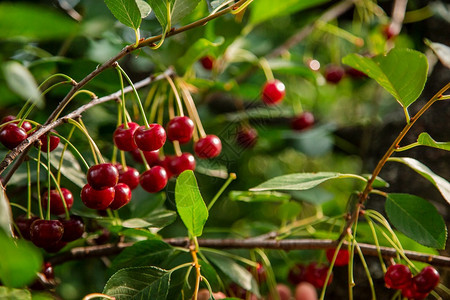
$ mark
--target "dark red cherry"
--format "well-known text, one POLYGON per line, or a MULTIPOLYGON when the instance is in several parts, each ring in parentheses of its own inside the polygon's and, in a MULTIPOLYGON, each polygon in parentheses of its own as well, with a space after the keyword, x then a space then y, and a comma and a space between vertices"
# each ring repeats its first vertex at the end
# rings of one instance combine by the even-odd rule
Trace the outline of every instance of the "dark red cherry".
POLYGON ((345 70, 346 74, 355 79, 365 78, 368 76, 365 73, 358 70, 354 68, 350 67, 345 70))
POLYGON ((246 148, 250 148, 254 147, 257 141, 258 137, 258 133, 256 129, 252 127, 246 126, 238 129, 236 136, 236 141, 241 147, 246 148))
POLYGON ((149 165, 152 166, 156 165, 157 162, 159 158, 159 150, 149 151, 142 151, 138 149, 137 149, 130 152, 132 155, 133 159, 137 162, 142 164, 143 162, 141 154, 141 152, 143 153, 146 160, 149 165))
POLYGON ((312 113, 308 112, 304 112, 299 115, 293 118, 290 125, 293 130, 301 131, 302 130, 312 127, 314 124, 314 117, 312 113))
POLYGON ((57 220, 49 220, 37 219, 31 224, 30 229, 30 233, 31 241, 37 246, 43 248, 50 246, 56 243, 61 240, 62 236, 63 236, 64 230, 63 226, 61 222, 57 220))
POLYGON ((115 187, 115 196, 113 201, 110 205, 109 208, 116 210, 124 206, 130 202, 132 195, 131 189, 129 188, 127 184, 123 183, 118 183, 115 187))
POLYGON ((416 290, 416 289, 413 283, 411 281, 408 286, 404 287, 402 290, 402 296, 408 298, 406 299, 420 300, 425 299, 428 295, 428 293, 422 293, 416 290))
POLYGON ((126 170, 119 164, 115 165, 119 171, 119 183, 123 183, 127 185, 131 190, 134 190, 139 184, 139 172, 137 169, 127 166, 126 170))
POLYGON ((208 56, 205 56, 200 59, 200 63, 201 63, 204 69, 208 70, 212 70, 214 63, 215 59, 211 56, 207 55, 208 56))
POLYGON ((291 268, 288 273, 288 278, 289 282, 293 285, 296 285, 305 280, 306 267, 302 264, 297 264, 291 268))
POLYGON ((14 123, 10 123, 2 128, 0 132, 0 141, 3 145, 9 149, 13 149, 26 139, 28 135, 24 129, 19 127, 14 123))
POLYGON ((100 190, 93 189, 88 183, 83 188, 81 192, 81 200, 88 208, 100 210, 104 210, 109 207, 109 205, 114 201, 115 191, 114 187, 111 187, 100 190))
MULTIPOLYGON (((24 121, 21 126, 27 133, 33 128, 31 124, 27 121, 24 121)), ((1 124, 11 121, 16 120, 16 117, 12 115, 9 115, 5 117, 0 121, 0 125, 1 124)), ((15 124, 17 124, 21 121, 16 121, 15 124)))
MULTIPOLYGON (((334 266, 344 266, 348 265, 350 254, 348 250, 346 249, 340 249, 337 255, 334 266)), ((326 256, 328 261, 331 263, 332 260, 336 249, 327 249, 326 252, 326 256)))
MULTIPOLYGON (((57 189, 52 189, 50 192, 50 212, 56 215, 60 215, 65 213, 64 205, 62 201, 61 197, 57 189)), ((70 210, 73 204, 73 196, 71 192, 67 189, 65 188, 61 188, 61 191, 68 210, 70 210)), ((48 191, 45 191, 42 196, 42 205, 44 209, 47 209, 48 197, 48 191)))
POLYGON ((432 291, 439 283, 440 279, 440 276, 437 270, 431 266, 426 266, 428 267, 423 268, 420 273, 413 277, 412 281, 415 289, 419 292, 422 293, 428 293, 432 291))
POLYGON ((345 71, 342 67, 335 65, 328 65, 325 70, 325 77, 326 81, 330 83, 335 84, 339 83, 344 76, 345 75, 345 71))
POLYGON ((177 141, 181 144, 184 144, 190 141, 192 137, 194 129, 194 122, 189 118, 185 116, 177 116, 170 120, 166 126, 167 138, 171 141, 177 141))
POLYGON ((113 137, 114 143, 119 150, 126 151, 132 151, 138 148, 134 140, 134 134, 136 130, 139 126, 138 124, 133 122, 130 122, 126 124, 128 124, 128 128, 125 128, 123 123, 114 131, 113 137))
MULTIPOLYGON (((307 281, 319 289, 323 288, 326 278, 328 270, 328 266, 322 265, 318 265, 318 264, 314 262, 310 264, 309 264, 305 272, 305 280, 307 281)), ((332 281, 333 277, 332 273, 328 282, 328 286, 332 281)))
POLYGON ((77 216, 70 216, 70 219, 61 218, 59 219, 60 221, 63 225, 64 229, 64 233, 62 238, 61 241, 66 242, 70 242, 79 239, 83 234, 85 230, 85 227, 82 218, 77 216))
POLYGON ((114 187, 118 182, 119 177, 119 173, 117 169, 113 164, 109 163, 104 163, 95 165, 90 168, 87 173, 87 180, 90 186, 95 189, 100 190, 111 187, 114 187))
POLYGON ((265 83, 263 87, 262 98, 265 103, 269 105, 274 105, 282 101, 285 95, 285 85, 279 80, 275 79, 265 83))
POLYGON ((195 170, 196 163, 195 159, 193 155, 189 153, 183 153, 179 156, 173 157, 169 162, 168 167, 171 173, 172 173, 177 176, 186 170, 195 170))
POLYGON ((216 157, 221 153, 222 147, 221 140, 215 135, 207 135, 206 137, 202 138, 199 139, 194 145, 194 150, 195 152, 198 157, 203 159, 208 158, 212 158, 216 157))
POLYGON ((60 240, 47 246, 43 247, 46 252, 52 253, 56 253, 58 252, 67 245, 67 242, 60 240))
POLYGON ((140 150, 145 151, 152 151, 160 149, 164 144, 166 140, 166 133, 163 127, 158 124, 154 123, 149 125, 151 127, 147 129, 144 125, 137 128, 134 134, 134 139, 136 144, 140 150))
MULTIPOLYGON (((40 219, 36 216, 33 216, 28 219, 26 215, 19 215, 14 221, 22 237, 27 240, 30 240, 30 227, 33 222, 38 219, 40 219)), ((17 231, 16 234, 18 235, 17 231)))
POLYGON ((401 264, 397 264, 389 266, 385 274, 385 284, 387 288, 398 289, 402 289, 410 285, 411 280, 412 276, 411 272, 408 266, 401 264))
MULTIPOLYGON (((55 149, 56 149, 59 144, 60 140, 60 138, 55 135, 50 134, 49 138, 50 142, 50 152, 51 152, 55 149)), ((43 152, 47 152, 48 148, 48 143, 47 134, 45 134, 40 137, 39 138, 39 139, 41 143, 41 151, 43 152)), ((55 129, 50 131, 56 133, 55 129)))
POLYGON ((160 191, 166 186, 168 179, 167 173, 165 169, 163 167, 159 166, 155 166, 141 174, 140 179, 140 184, 142 188, 148 192, 153 193, 159 192, 160 191))

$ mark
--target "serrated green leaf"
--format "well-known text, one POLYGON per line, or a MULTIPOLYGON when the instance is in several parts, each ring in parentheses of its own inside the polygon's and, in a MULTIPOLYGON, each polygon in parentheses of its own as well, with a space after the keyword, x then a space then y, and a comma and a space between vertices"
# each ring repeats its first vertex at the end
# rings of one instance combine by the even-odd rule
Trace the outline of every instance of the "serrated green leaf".
POLYGON ((389 161, 393 161, 400 162, 408 166, 421 175, 433 184, 440 192, 446 201, 450 204, 450 183, 446 180, 433 172, 426 166, 420 162, 415 159, 407 157, 396 157, 392 158, 389 158, 389 161))
POLYGON ((32 299, 30 291, 26 289, 17 289, 9 288, 4 286, 0 286, 0 299, 11 299, 30 300, 32 299))
POLYGON ((201 236, 204 225, 208 217, 208 210, 204 202, 198 187, 196 179, 193 171, 187 170, 180 174, 177 180, 175 190, 175 199, 177 210, 183 222, 192 236, 201 236))
POLYGON ((420 134, 417 141, 420 145, 427 146, 444 150, 450 151, 450 142, 436 142, 428 133, 424 132, 420 134))
POLYGON ((204 38, 199 39, 193 43, 182 57, 178 59, 178 64, 184 71, 190 67, 202 57, 209 53, 219 46, 224 42, 224 37, 219 37, 214 43, 204 38))
POLYGON ((236 201, 251 202, 283 202, 287 201, 292 197, 288 194, 268 191, 269 192, 261 192, 241 191, 230 191, 229 196, 230 200, 236 201))
POLYGON ((2 232, 10 237, 12 234, 12 223, 13 225, 11 210, 8 198, 7 197, 5 190, 1 182, 0 183, 0 235, 2 232))
POLYGON ((447 236, 447 229, 444 220, 435 207, 427 201, 417 196, 406 194, 388 194, 385 206, 385 209, 391 223, 400 231, 410 238, 423 245, 439 249, 444 249, 447 236))
POLYGON ((104 0, 108 8, 118 21, 125 25, 136 30, 138 29, 142 21, 141 12, 135 0, 104 0))
POLYGON ((151 12, 151 8, 149 4, 146 1, 142 0, 135 0, 141 14, 141 18, 146 18, 151 12))
POLYGON ((129 268, 120 270, 113 275, 108 281, 105 286, 103 293, 114 297, 118 300, 136 300, 141 299, 166 300, 167 294, 169 289, 171 273, 163 269, 155 267, 137 267, 135 268, 129 268))
POLYGON ((387 91, 405 108, 412 104, 420 95, 424 87, 427 78, 428 62, 425 55, 417 51, 409 49, 399 49, 395 48, 386 55, 380 55, 372 58, 366 57, 356 54, 352 54, 345 56, 342 60, 343 63, 363 72, 375 80, 387 91))
POLYGON ((4 64, 3 69, 4 75, 9 88, 18 95, 24 100, 30 99, 37 107, 42 108, 44 104, 42 97, 35 80, 29 70, 21 64, 17 62, 13 61, 9 61, 4 64))
POLYGON ((167 5, 170 5, 170 21, 172 26, 179 22, 186 16, 190 14, 196 7, 201 0, 149 0, 150 5, 154 12, 156 17, 164 30, 168 24, 167 11, 167 5))

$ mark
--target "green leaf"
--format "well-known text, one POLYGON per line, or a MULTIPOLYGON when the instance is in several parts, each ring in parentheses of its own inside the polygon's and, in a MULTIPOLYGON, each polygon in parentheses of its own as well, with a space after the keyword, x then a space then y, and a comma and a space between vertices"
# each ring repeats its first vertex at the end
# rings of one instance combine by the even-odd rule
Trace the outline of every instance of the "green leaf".
POLYGON ((9 61, 4 64, 3 69, 4 75, 7 83, 10 89, 15 93, 25 100, 31 99, 32 103, 36 104, 37 107, 42 108, 44 104, 42 97, 35 80, 29 70, 21 64, 17 62, 13 61, 9 61))
POLYGON ((13 222, 12 217, 9 201, 4 188, 1 182, 0 183, 0 225, 1 231, 0 229, 0 234, 2 233, 1 230, 7 235, 11 236, 12 234, 12 226, 13 222))
POLYGON ((299 215, 302 209, 302 206, 298 203, 294 201, 290 201, 292 202, 283 203, 278 209, 278 216, 280 220, 290 220, 294 218, 299 215))
POLYGON ((225 256, 216 253, 210 252, 203 252, 207 257, 209 261, 213 264, 234 282, 246 290, 250 291, 258 297, 259 297, 259 291, 258 286, 252 274, 242 266, 238 264, 233 260, 225 256))
POLYGON ((175 190, 175 201, 178 212, 183 222, 192 236, 200 236, 202 233, 204 225, 208 217, 208 210, 200 193, 194 173, 190 169, 180 174, 177 180, 175 190))
POLYGON ((332 172, 320 172, 316 173, 298 173, 279 176, 262 183, 255 187, 250 189, 250 191, 257 191, 280 190, 305 190, 310 189, 328 180, 332 179, 345 178, 349 177, 354 175, 336 173, 332 172))
POLYGON ((260 23, 275 17, 285 16, 329 1, 330 0, 304 0, 300 1, 296 0, 288 0, 280 1, 275 3, 270 0, 260 0, 254 1, 251 5, 251 13, 250 22, 254 24, 260 23))
POLYGON ((32 282, 37 277, 37 272, 41 269, 43 260, 40 251, 30 243, 23 240, 16 240, 8 237, 2 232, 0 232, 0 247, 1 251, 0 268, 0 280, 6 287, 18 288, 22 287, 32 282))
POLYGON ((102 293, 115 297, 118 300, 146 299, 159 300, 165 300, 169 289, 171 273, 163 269, 155 267, 138 267, 134 268, 123 269, 115 273, 108 281, 102 293))
POLYGON ((130 247, 127 248, 114 258, 110 267, 113 272, 123 268, 133 267, 137 267, 145 265, 150 266, 157 266, 166 260, 168 256, 172 254, 174 250, 171 246, 164 242, 160 240, 145 240, 136 243, 130 247))
POLYGON ((141 18, 146 18, 151 12, 151 8, 149 4, 143 0, 135 0, 141 14, 141 18))
POLYGON ((148 227, 160 228, 164 227, 172 223, 176 218, 176 214, 174 211, 166 210, 159 210, 150 214, 144 218, 134 218, 126 220, 121 225, 126 228, 150 228, 148 227))
POLYGON ((386 55, 380 55, 372 58, 366 57, 356 54, 352 54, 345 56, 342 60, 343 63, 348 65, 363 72, 375 80, 387 91, 405 108, 414 102, 420 95, 424 87, 426 81, 428 68, 428 62, 425 55, 417 51, 409 49, 399 49, 395 48, 386 55))
POLYGON ((80 26, 73 20, 56 10, 51 10, 41 6, 30 3, 19 3, 15 2, 8 2, 0 3, 0 39, 25 39, 40 40, 65 39, 74 34, 80 26))
POLYGON ((15 299, 26 300, 30 300, 32 299, 30 291, 26 289, 15 289, 2 286, 0 286, 0 299, 15 299))
POLYGON ((316 205, 320 205, 329 201, 333 199, 335 196, 331 193, 320 187, 316 187, 308 190, 298 191, 291 191, 289 192, 293 198, 299 200, 307 202, 316 205))
POLYGON ((204 38, 200 38, 193 43, 182 57, 178 59, 178 64, 184 71, 190 67, 202 57, 209 53, 214 49, 223 44, 225 38, 219 37, 214 43, 204 38))
POLYGON ((292 197, 288 194, 268 191, 269 192, 260 192, 240 191, 231 191, 229 194, 230 199, 234 201, 253 202, 283 202, 287 201, 292 197))
POLYGON ((163 29, 167 26, 169 20, 167 18, 167 4, 171 5, 170 6, 170 20, 172 26, 179 22, 186 16, 190 14, 196 7, 201 0, 149 0, 150 5, 154 12, 156 17, 161 25, 163 29))
POLYGON ((127 26, 136 30, 138 29, 142 21, 141 12, 135 0, 104 0, 107 6, 111 12, 116 18, 118 20, 123 24, 127 26))
POLYGON ((450 151, 450 142, 436 142, 428 133, 424 132, 420 134, 417 141, 420 145, 427 146, 444 150, 450 151))
POLYGON ((385 205, 385 209, 391 223, 401 232, 412 239, 423 245, 439 249, 444 249, 447 235, 447 229, 443 219, 434 206, 427 201, 417 196, 406 194, 388 194, 387 200, 385 205))
POLYGON ((426 166, 420 162, 412 158, 406 157, 397 157, 393 158, 389 158, 389 161, 393 161, 400 162, 408 166, 421 175, 433 184, 440 192, 446 201, 450 204, 450 183, 446 180, 433 172, 426 166))

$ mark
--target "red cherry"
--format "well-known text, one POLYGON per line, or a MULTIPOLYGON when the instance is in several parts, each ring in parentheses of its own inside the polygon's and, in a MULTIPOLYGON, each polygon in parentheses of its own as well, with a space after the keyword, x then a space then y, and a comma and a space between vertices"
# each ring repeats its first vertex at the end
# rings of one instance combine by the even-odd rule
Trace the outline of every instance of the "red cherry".
MULTIPOLYGON (((57 189, 54 189, 50 190, 50 210, 52 214, 59 215, 64 214, 65 212, 64 206, 60 195, 57 189)), ((68 210, 70 210, 73 204, 73 196, 71 192, 67 189, 65 188, 61 188, 61 191, 68 210)), ((45 191, 42 196, 42 205, 44 209, 47 209, 48 197, 48 191, 45 191)))
POLYGON ((345 71, 342 67, 334 65, 328 65, 325 70, 325 77, 326 81, 330 83, 335 84, 339 83, 344 76, 345 75, 345 71))
POLYGON ((241 128, 237 131, 236 140, 238 144, 239 145, 244 148, 250 148, 254 147, 257 141, 258 137, 258 133, 256 129, 248 126, 246 126, 241 128))
POLYGON ((134 139, 136 144, 140 150, 145 151, 152 151, 160 149, 164 144, 166 140, 166 133, 164 129, 161 125, 154 123, 155 124, 150 124, 148 130, 144 125, 137 128, 134 134, 134 139))
MULTIPOLYGON (((9 116, 5 116, 0 122, 0 124, 2 124, 11 121, 16 120, 16 117, 12 115, 7 115, 9 116)), ((29 132, 33 128, 31 124, 27 121, 24 121, 21 126, 26 132, 29 132)), ((16 121, 15 124, 17 124, 21 121, 16 121)))
POLYGON ((258 262, 255 268, 251 268, 249 267, 248 269, 254 276, 258 283, 260 283, 265 282, 267 278, 267 274, 265 269, 263 265, 262 264, 258 262))
MULTIPOLYGON (((337 257, 335 261, 335 266, 344 266, 348 265, 350 254, 348 250, 346 249, 340 249, 337 255, 337 257)), ((326 256, 329 262, 331 263, 332 260, 336 249, 327 249, 326 254, 326 256)))
POLYGON ((177 116, 170 120, 166 126, 167 138, 171 141, 177 141, 181 144, 184 144, 190 141, 192 137, 194 129, 194 122, 189 118, 185 116, 177 116))
POLYGON ((440 279, 440 276, 437 270, 431 266, 426 266, 428 267, 423 268, 420 273, 413 277, 412 282, 414 286, 415 290, 416 290, 420 293, 428 293, 432 291, 439 283, 440 279))
POLYGON ((113 137, 114 143, 119 150, 126 151, 131 151, 137 149, 137 146, 134 140, 134 134, 136 130, 139 126, 138 124, 133 122, 128 122, 130 123, 127 123, 129 128, 125 128, 123 123, 114 131, 113 137))
POLYGON ((159 166, 155 166, 141 174, 140 179, 140 183, 143 189, 147 191, 147 192, 154 193, 161 191, 166 185, 168 180, 167 172, 166 171, 163 167, 159 166))
POLYGON ((30 229, 30 233, 31 241, 37 246, 43 248, 50 246, 60 241, 63 235, 64 230, 63 226, 61 222, 57 220, 49 220, 37 219, 31 224, 30 229))
POLYGON ((170 172, 177 176, 186 170, 195 170, 196 163, 195 159, 193 155, 189 153, 183 153, 179 156, 174 157, 169 161, 168 166, 170 172))
POLYGON ((139 184, 139 172, 137 169, 130 167, 127 166, 126 172, 125 169, 120 164, 116 164, 116 166, 119 172, 119 183, 123 183, 127 185, 131 190, 134 190, 139 184))
POLYGON ((401 264, 395 264, 397 265, 393 265, 389 266, 385 274, 385 284, 387 288, 398 289, 402 289, 410 285, 411 280, 412 276, 411 272, 408 266, 401 264))
POLYGON ((159 150, 149 151, 142 151, 138 149, 134 149, 136 150, 130 151, 130 152, 132 156, 135 161, 142 164, 143 162, 141 154, 141 152, 143 153, 146 160, 149 165, 152 166, 156 165, 157 162, 159 158, 159 150))
POLYGON ((111 187, 114 187, 118 182, 119 177, 119 173, 117 169, 113 164, 109 163, 104 163, 95 165, 90 168, 87 173, 87 180, 90 186, 95 189, 100 190, 111 187))
POLYGON ((274 80, 266 82, 264 86, 263 87, 262 98, 265 103, 269 105, 273 105, 279 103, 284 98, 285 94, 285 86, 280 80, 274 79, 274 80))
POLYGON ((194 150, 195 152, 198 157, 203 159, 208 158, 212 158, 216 157, 221 153, 222 147, 221 140, 215 135, 207 135, 206 137, 202 138, 199 139, 194 145, 194 150))
POLYGON ((44 264, 42 273, 46 276, 47 279, 54 279, 54 271, 51 263, 49 262, 45 262, 44 264))
POLYGON ((288 280, 291 284, 295 285, 301 283, 299 282, 305 281, 305 279, 306 267, 302 264, 296 264, 296 265, 292 267, 289 271, 288 276, 288 280))
MULTIPOLYGON (((40 219, 36 216, 34 216, 28 219, 26 216, 27 215, 19 215, 14 221, 22 237, 27 240, 30 240, 30 227, 31 225, 35 220, 40 219)), ((17 230, 16 233, 18 235, 17 230)))
POLYGON ((26 139, 28 135, 24 129, 19 127, 14 123, 10 123, 2 128, 0 132, 0 141, 3 145, 9 149, 13 149, 26 139))
POLYGON ((110 209, 116 210, 124 206, 130 202, 132 195, 131 189, 129 188, 127 184, 123 183, 119 183, 114 187, 115 191, 115 196, 113 201, 109 206, 110 209))
POLYGON ((88 183, 83 188, 81 192, 81 200, 88 208, 100 210, 104 210, 109 207, 109 205, 114 201, 115 191, 114 187, 111 187, 100 190, 93 189, 88 183))
POLYGON ((85 227, 81 217, 75 216, 70 216, 70 219, 60 218, 59 220, 63 225, 64 229, 64 233, 62 238, 61 241, 66 242, 70 242, 79 239, 83 234, 85 230, 85 227))
POLYGON ((346 74, 355 79, 365 78, 368 77, 365 73, 358 70, 354 68, 350 67, 345 70, 346 74))
MULTIPOLYGON (((49 139, 50 141, 50 152, 51 152, 55 149, 56 149, 59 144, 60 140, 60 138, 54 135, 50 135, 49 139)), ((48 148, 48 145, 47 134, 45 134, 41 136, 40 135, 39 139, 41 143, 41 151, 43 152, 47 152, 48 148)), ((55 129, 50 131, 56 133, 55 129)))
MULTIPOLYGON (((290 288, 287 285, 283 284, 278 284, 276 285, 276 289, 278 296, 278 298, 281 300, 290 300, 292 297, 292 292, 290 288)), ((271 295, 269 295, 268 300, 273 300, 273 299, 271 295)))
POLYGON ((208 70, 212 70, 214 63, 215 59, 211 56, 207 55, 208 56, 205 56, 200 59, 200 63, 201 63, 204 69, 208 70))
POLYGON ((402 296, 407 298, 409 299, 420 300, 425 299, 428 295, 428 293, 422 293, 416 290, 416 289, 413 283, 411 281, 408 285, 402 289, 402 296))
POLYGON ((293 118, 290 125, 293 130, 297 130, 299 131, 312 127, 314 124, 314 117, 312 113, 308 112, 304 112, 299 115, 293 118))
POLYGON ((50 245, 43 247, 46 252, 52 253, 56 253, 58 252, 67 245, 67 242, 60 240, 50 245))
MULTIPOLYGON (((307 281, 319 289, 323 288, 326 278, 328 270, 328 267, 324 265, 318 265, 318 264, 314 262, 310 264, 309 264, 306 270, 305 275, 305 280, 307 281)), ((328 282, 328 286, 332 281, 333 277, 332 273, 328 282)))

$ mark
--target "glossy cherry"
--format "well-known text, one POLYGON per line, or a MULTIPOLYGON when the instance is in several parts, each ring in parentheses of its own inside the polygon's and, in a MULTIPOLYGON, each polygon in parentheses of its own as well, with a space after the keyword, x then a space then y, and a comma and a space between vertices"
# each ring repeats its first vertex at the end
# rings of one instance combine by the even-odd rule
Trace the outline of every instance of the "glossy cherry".
POLYGON ((141 152, 143 153, 146 160, 149 165, 152 166, 156 165, 157 162, 159 158, 159 150, 149 151, 142 151, 138 149, 137 149, 130 152, 132 156, 135 161, 142 164, 143 162, 141 154, 141 152))
POLYGON ((253 148, 255 145, 257 141, 258 137, 258 133, 256 129, 252 127, 246 126, 238 129, 236 136, 236 140, 237 144, 244 148, 253 148))
POLYGON ((263 87, 262 96, 263 101, 267 104, 270 105, 274 105, 282 101, 285 95, 285 85, 279 80, 275 79, 265 83, 263 87))
POLYGON ((166 127, 167 137, 170 141, 177 141, 181 144, 184 144, 190 141, 192 137, 194 129, 194 123, 191 119, 186 116, 176 116, 168 122, 166 127))
POLYGON ((87 175, 87 180, 90 186, 95 189, 100 190, 111 187, 113 187, 118 183, 119 177, 119 173, 117 169, 113 164, 109 163, 98 164, 93 166, 88 170, 87 175))
POLYGON ((14 123, 10 123, 2 128, 0 132, 0 141, 3 145, 9 149, 13 149, 17 146, 28 137, 27 133, 23 128, 19 127, 14 123))
POLYGON ((217 157, 221 152, 222 148, 222 144, 220 139, 215 135, 207 135, 206 137, 202 138, 199 139, 194 145, 194 150, 196 155, 200 158, 204 159, 217 157))
MULTIPOLYGON (((340 249, 337 255, 334 266, 344 266, 348 265, 350 254, 348 250, 346 249, 340 249)), ((331 263, 332 260, 335 253, 335 249, 331 248, 333 249, 328 249, 326 250, 326 254, 327 260, 331 263)))
POLYGON ((211 56, 207 55, 208 56, 205 56, 200 59, 200 63, 201 63, 204 69, 208 70, 212 70, 212 67, 213 69, 215 59, 211 56))
POLYGON ((67 245, 67 242, 60 240, 56 242, 42 248, 47 252, 52 253, 56 253, 58 252, 67 245))
POLYGON ((31 224, 30 229, 30 233, 31 241, 37 246, 43 248, 48 247, 60 241, 62 237, 64 232, 64 228, 61 222, 57 220, 49 220, 37 219, 31 224))
MULTIPOLYGON (((314 262, 309 264, 305 272, 305 280, 307 281, 319 289, 324 287, 322 286, 324 286, 328 270, 328 266, 324 265, 318 265, 318 264, 314 262)), ((328 282, 328 286, 332 281, 333 277, 332 273, 328 282)))
MULTIPOLYGON (((10 115, 3 117, 1 121, 0 120, 0 124, 2 124, 11 121, 16 120, 16 116, 10 115)), ((26 132, 28 132, 33 128, 31 124, 27 121, 24 121, 21 126, 26 132)), ((17 120, 19 121, 17 121, 13 123, 17 124, 21 121, 17 120)))
MULTIPOLYGON (((54 189, 50 190, 50 212, 57 215, 60 215, 65 213, 64 205, 62 201, 61 197, 57 189, 54 189)), ((61 188, 61 191, 68 210, 70 210, 73 204, 74 199, 72 194, 69 190, 65 188, 61 188)), ((42 198, 42 205, 44 209, 47 209, 48 199, 48 190, 43 193, 42 198)))
POLYGON ((188 170, 195 170, 196 162, 194 156, 190 153, 185 153, 187 152, 183 153, 179 156, 174 157, 169 161, 168 166, 169 169, 171 173, 172 173, 176 176, 182 173, 183 171, 188 170))
POLYGON ((100 210, 104 210, 109 207, 109 205, 114 201, 115 191, 114 187, 111 187, 100 190, 93 189, 88 183, 83 188, 81 192, 81 200, 88 208, 100 210))
POLYGON ((33 222, 38 219, 40 219, 36 216, 33 216, 28 219, 26 215, 19 215, 14 221, 22 237, 27 240, 30 240, 30 227, 33 222))
POLYGON ((297 264, 291 268, 288 273, 288 281, 293 285, 299 284, 300 282, 305 281, 305 279, 306 267, 302 264, 297 264))
POLYGON ((138 148, 134 140, 134 134, 137 129, 140 126, 136 123, 132 122, 127 122, 128 128, 125 128, 125 124, 121 124, 114 132, 113 137, 114 143, 119 150, 126 151, 132 151, 138 148))
POLYGON ((159 166, 155 166, 141 174, 140 179, 140 184, 142 188, 148 192, 153 193, 159 192, 160 191, 166 186, 168 179, 167 173, 165 169, 163 167, 159 166))
POLYGON ((115 196, 113 201, 109 206, 110 209, 116 210, 124 206, 130 202, 132 195, 131 189, 129 188, 127 184, 123 183, 119 183, 114 187, 115 191, 115 196))
POLYGON ((328 65, 325 70, 325 74, 324 74, 326 81, 330 83, 335 84, 339 83, 344 76, 345 75, 345 71, 342 67, 335 65, 328 65))
POLYGON ((120 164, 116 164, 116 166, 119 172, 119 183, 123 183, 127 185, 131 190, 134 190, 139 184, 139 172, 137 169, 127 166, 126 171, 120 164))
POLYGON ((61 241, 66 242, 70 242, 79 239, 83 234, 85 230, 85 227, 83 221, 81 217, 71 215, 70 219, 60 218, 59 220, 63 225, 64 229, 64 233, 62 238, 61 241))
POLYGON ((314 117, 312 113, 308 112, 304 112, 299 115, 293 118, 291 121, 290 125, 293 130, 295 130, 299 131, 307 129, 313 126, 314 124, 314 117))
MULTIPOLYGON (((60 140, 60 139, 58 136, 50 134, 49 136, 50 148, 50 152, 51 152, 56 149, 59 144, 60 140)), ((47 134, 45 134, 41 136, 40 135, 39 139, 41 143, 41 151, 43 152, 47 152, 48 148, 48 143, 47 134)), ((51 132, 58 133, 54 130, 51 130, 51 132)))
POLYGON ((163 127, 157 123, 149 124, 148 130, 144 125, 137 128, 134 134, 134 139, 136 144, 140 150, 145 151, 152 151, 160 149, 164 144, 166 140, 166 133, 163 127))
POLYGON ((412 282, 415 289, 416 290, 421 293, 428 293, 432 291, 439 283, 440 279, 440 276, 437 270, 431 266, 424 267, 417 275, 413 277, 412 282))
POLYGON ((385 274, 385 283, 386 287, 394 289, 402 289, 406 287, 410 284, 412 276, 411 270, 410 270, 408 266, 401 264, 397 264, 389 266, 385 274))

